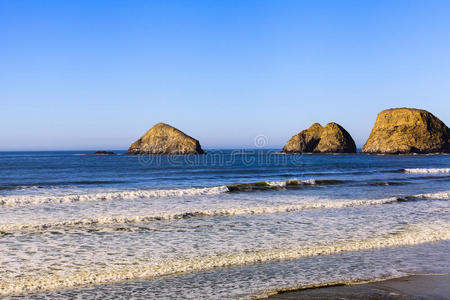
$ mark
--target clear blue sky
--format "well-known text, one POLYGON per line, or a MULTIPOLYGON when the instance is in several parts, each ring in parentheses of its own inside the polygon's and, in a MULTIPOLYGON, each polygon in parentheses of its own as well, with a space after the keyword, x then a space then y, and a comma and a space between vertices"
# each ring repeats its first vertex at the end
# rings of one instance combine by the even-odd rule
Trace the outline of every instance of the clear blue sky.
POLYGON ((255 135, 264 134, 269 138, 269 147, 281 147, 292 135, 316 122, 324 124, 333 121, 342 125, 352 134, 358 146, 362 146, 369 134, 378 112, 385 108, 405 106, 427 109, 450 126, 450 1, 185 1, 40 1, 0 0, 0 150, 79 149, 125 149, 157 122, 166 122, 199 139, 204 148, 252 147, 255 135))

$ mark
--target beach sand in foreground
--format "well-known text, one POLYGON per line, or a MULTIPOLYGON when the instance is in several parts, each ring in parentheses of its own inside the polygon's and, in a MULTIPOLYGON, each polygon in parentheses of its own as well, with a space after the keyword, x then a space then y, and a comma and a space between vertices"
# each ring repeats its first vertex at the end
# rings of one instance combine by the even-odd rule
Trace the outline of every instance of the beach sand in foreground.
POLYGON ((299 299, 450 299, 450 278, 448 273, 446 274, 414 275, 382 281, 358 284, 349 284, 339 285, 317 288, 312 288, 294 291, 282 292, 268 297, 268 299, 274 300, 299 299))

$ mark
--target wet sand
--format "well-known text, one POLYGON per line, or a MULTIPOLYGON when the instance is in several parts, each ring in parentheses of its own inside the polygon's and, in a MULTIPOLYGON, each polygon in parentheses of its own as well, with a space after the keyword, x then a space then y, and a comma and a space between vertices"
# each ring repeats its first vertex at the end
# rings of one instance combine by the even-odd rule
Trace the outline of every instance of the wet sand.
POLYGON ((274 300, 301 299, 381 299, 450 299, 450 278, 448 273, 446 274, 432 274, 414 275, 382 281, 357 284, 346 284, 317 288, 312 288, 294 291, 282 292, 268 297, 268 299, 274 300))

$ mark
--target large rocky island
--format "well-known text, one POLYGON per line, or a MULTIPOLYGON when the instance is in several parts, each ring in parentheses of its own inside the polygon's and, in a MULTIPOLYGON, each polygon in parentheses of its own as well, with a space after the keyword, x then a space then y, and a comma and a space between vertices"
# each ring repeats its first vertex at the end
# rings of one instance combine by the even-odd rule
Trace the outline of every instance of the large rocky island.
POLYGON ((187 135, 181 131, 165 123, 158 123, 149 130, 129 147, 127 154, 131 155, 142 154, 171 155, 204 154, 204 152, 201 147, 199 141, 187 135))
POLYGON ((319 123, 315 123, 309 128, 293 136, 286 144, 283 148, 281 152, 288 153, 356 153, 356 146, 354 140, 346 130, 341 126, 333 122, 332 122, 323 127, 319 123))
POLYGON ((362 152, 367 153, 399 154, 420 153, 424 154, 429 153, 450 153, 450 130, 444 123, 428 111, 410 108, 395 108, 385 110, 379 113, 374 126, 366 143, 362 148, 362 152))

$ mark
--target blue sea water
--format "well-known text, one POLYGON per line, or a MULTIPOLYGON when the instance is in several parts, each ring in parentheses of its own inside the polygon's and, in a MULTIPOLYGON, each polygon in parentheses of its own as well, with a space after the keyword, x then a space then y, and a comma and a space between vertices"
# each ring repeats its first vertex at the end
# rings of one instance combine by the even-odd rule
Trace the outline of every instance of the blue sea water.
POLYGON ((450 228, 450 155, 372 155, 358 154, 324 155, 319 154, 285 155, 273 150, 209 150, 207 155, 191 156, 128 156, 119 151, 117 155, 90 155, 89 151, 31 152, 0 152, 0 296, 51 298, 95 297, 104 298, 182 298, 231 299, 260 297, 281 289, 336 282, 370 280, 420 272, 447 272, 450 268, 449 252, 450 228))

